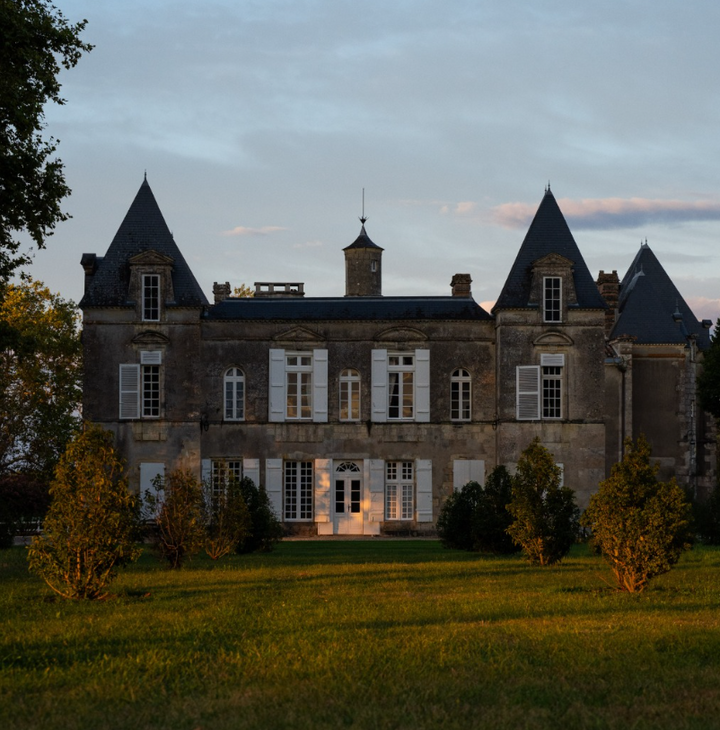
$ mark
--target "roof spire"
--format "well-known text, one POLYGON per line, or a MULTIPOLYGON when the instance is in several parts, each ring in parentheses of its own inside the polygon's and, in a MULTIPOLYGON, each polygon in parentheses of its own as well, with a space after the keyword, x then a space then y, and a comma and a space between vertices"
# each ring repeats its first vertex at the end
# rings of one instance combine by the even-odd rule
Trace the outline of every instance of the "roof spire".
POLYGON ((365 191, 363 187, 362 190, 362 214, 360 218, 361 223, 363 226, 367 219, 365 215, 364 208, 364 193, 365 191))

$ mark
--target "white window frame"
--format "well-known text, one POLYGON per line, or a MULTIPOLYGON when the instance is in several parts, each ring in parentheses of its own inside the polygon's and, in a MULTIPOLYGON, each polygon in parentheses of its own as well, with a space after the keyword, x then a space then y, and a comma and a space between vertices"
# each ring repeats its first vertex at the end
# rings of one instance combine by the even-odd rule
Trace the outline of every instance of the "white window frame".
POLYGON ((388 396, 387 405, 387 419, 393 421, 411 421, 415 420, 416 399, 415 395, 416 385, 416 357, 414 352, 394 352, 388 353, 387 362, 387 373, 388 381, 387 392, 388 396))
POLYGON ((396 461, 386 461, 385 466, 385 519, 396 521, 408 521, 414 519, 415 495, 415 463, 410 460, 400 460, 396 461))
POLYGON ((357 370, 351 368, 347 368, 341 371, 339 378, 339 420, 344 422, 359 421, 361 416, 361 377, 357 370))
POLYGON ((230 479, 240 482, 243 477, 243 460, 240 456, 227 459, 211 459, 209 480, 210 492, 211 498, 214 500, 224 494, 230 479))
POLYGON ((543 322, 554 323, 562 322, 562 277, 556 276, 545 276, 543 279, 543 322))
POLYGON ((288 522, 297 521, 312 521, 314 517, 313 500, 314 487, 313 470, 313 462, 309 460, 285 460, 283 464, 283 519, 288 522))
POLYGON ((565 372, 565 355, 561 353, 546 353, 541 355, 541 362, 539 366, 516 366, 516 420, 562 420, 565 406, 564 386, 565 372), (557 393, 556 404, 551 408, 546 398, 551 383, 555 386, 553 390, 557 393))
POLYGON ((241 368, 233 366, 227 369, 224 374, 223 381, 223 412, 225 421, 245 421, 245 378, 244 373, 241 368))
POLYGON ((159 274, 150 273, 142 275, 142 321, 160 321, 160 298, 161 283, 159 274))
POLYGON ((325 349, 297 352, 271 348, 269 352, 269 411, 268 418, 270 422, 301 421, 328 422, 328 351, 325 349), (300 380, 300 392, 309 393, 310 415, 301 411, 296 415, 288 416, 289 395, 288 382, 296 386, 300 380), (295 357, 310 357, 310 367, 297 362, 289 366, 288 359, 295 357), (302 385, 303 378, 296 376, 310 373, 310 378, 305 379, 306 386, 302 385), (306 387, 309 381, 309 391, 306 387))
POLYGON ((451 412, 450 417, 452 421, 463 422, 468 422, 472 420, 472 379, 468 370, 464 368, 458 368, 451 374, 451 412))
POLYGON ((160 417, 161 405, 161 369, 160 365, 141 365, 141 383, 142 387, 141 396, 141 412, 142 418, 153 419, 160 417))

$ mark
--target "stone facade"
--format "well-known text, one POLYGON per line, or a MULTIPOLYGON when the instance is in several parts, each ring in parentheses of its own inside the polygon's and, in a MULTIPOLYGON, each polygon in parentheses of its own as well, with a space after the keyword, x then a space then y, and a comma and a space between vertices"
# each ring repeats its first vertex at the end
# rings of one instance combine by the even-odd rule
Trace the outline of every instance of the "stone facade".
POLYGON ((455 274, 448 297, 387 297, 381 293, 381 249, 368 238, 364 224, 357 240, 345 249, 346 297, 306 298, 302 283, 259 283, 253 298, 232 298, 229 283, 216 284, 209 304, 173 240, 145 180, 105 257, 84 254, 83 340, 86 358, 84 416, 112 430, 127 464, 131 489, 151 489, 153 476, 178 467, 191 469, 200 477, 220 482, 228 474, 249 476, 264 485, 287 530, 300 534, 430 534, 445 498, 470 479, 481 480, 498 463, 513 467, 522 451, 537 435, 562 465, 564 483, 576 489, 582 506, 622 451, 622 436, 645 431, 658 448, 663 471, 689 483, 714 478, 714 453, 705 432, 706 419, 694 409, 694 369, 703 343, 642 345, 626 335, 608 335, 609 308, 589 274, 552 194, 547 190, 492 314, 473 301, 470 274, 455 274), (659 384, 662 396, 654 399, 647 383, 659 384))

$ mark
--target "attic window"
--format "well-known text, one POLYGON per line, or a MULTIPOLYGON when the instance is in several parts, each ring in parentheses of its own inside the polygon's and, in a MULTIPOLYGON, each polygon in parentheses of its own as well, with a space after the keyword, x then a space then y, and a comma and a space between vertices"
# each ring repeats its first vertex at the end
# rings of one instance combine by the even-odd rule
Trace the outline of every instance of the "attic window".
POLYGON ((159 321, 160 317, 160 276, 157 274, 147 274, 142 276, 142 287, 143 321, 159 321))
POLYGON ((561 322, 561 299, 562 281, 561 277, 543 277, 544 322, 561 322))

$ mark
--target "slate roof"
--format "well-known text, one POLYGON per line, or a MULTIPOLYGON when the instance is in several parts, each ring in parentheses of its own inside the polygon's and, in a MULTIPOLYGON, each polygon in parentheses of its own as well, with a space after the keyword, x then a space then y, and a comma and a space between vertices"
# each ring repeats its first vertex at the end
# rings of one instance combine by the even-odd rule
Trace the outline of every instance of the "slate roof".
POLYGON ((471 298, 444 296, 432 297, 393 297, 275 298, 270 297, 244 298, 230 298, 211 306, 203 317, 212 320, 298 320, 303 321, 338 320, 492 320, 491 316, 471 298))
POLYGON ((639 344, 687 344, 687 336, 695 333, 700 350, 709 347, 709 333, 696 318, 649 246, 645 242, 640 249, 621 282, 618 306, 619 315, 609 338, 613 339, 623 336, 632 336, 639 344), (682 314, 682 321, 676 322, 673 315, 682 314))
POLYGON ((606 305, 585 263, 554 196, 548 187, 540 204, 497 301, 492 311, 504 308, 524 308, 529 306, 532 272, 532 264, 539 259, 551 253, 560 254, 573 262, 573 275, 578 308, 605 309, 606 305))
POLYGON ((384 249, 373 242, 369 237, 366 232, 364 224, 364 219, 361 219, 362 223, 361 232, 355 241, 351 244, 343 249, 344 250, 364 248, 373 248, 382 251, 384 249))
POLYGON ((80 303, 80 307, 128 306, 133 304, 128 299, 128 290, 130 270, 128 262, 130 258, 145 251, 152 250, 173 258, 172 278, 175 301, 166 303, 168 306, 191 307, 207 305, 208 301, 177 246, 159 208, 148 182, 145 178, 140 188, 104 257, 96 259, 97 269, 80 303))

